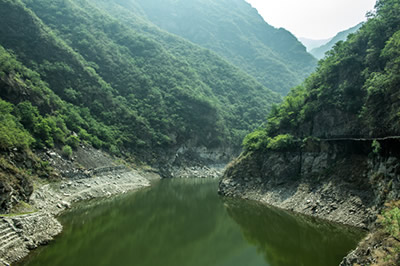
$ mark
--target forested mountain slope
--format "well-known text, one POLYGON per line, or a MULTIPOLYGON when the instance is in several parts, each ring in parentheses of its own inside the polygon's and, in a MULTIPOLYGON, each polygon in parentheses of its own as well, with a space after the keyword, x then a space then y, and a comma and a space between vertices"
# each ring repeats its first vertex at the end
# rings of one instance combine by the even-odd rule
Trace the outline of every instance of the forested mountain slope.
POLYGON ((272 110, 265 128, 251 135, 262 135, 266 137, 254 138, 247 136, 248 144, 267 140, 268 137, 274 137, 280 134, 290 134, 296 138, 303 138, 309 136, 322 138, 343 137, 379 137, 400 135, 400 127, 398 122, 399 102, 399 65, 400 9, 396 0, 380 0, 377 5, 377 13, 364 24, 357 34, 351 35, 346 42, 338 42, 325 59, 320 61, 316 72, 309 76, 302 85, 293 88, 282 104, 272 110))
POLYGON ((283 95, 287 93, 290 88, 299 84, 315 69, 316 61, 311 55, 307 53, 305 47, 290 33, 284 29, 277 29, 267 24, 254 8, 243 0, 182 0, 178 1, 170 0, 128 0, 118 2, 129 9, 141 10, 146 17, 160 27, 202 46, 211 49, 235 65, 241 68, 254 77, 265 86, 283 95))
MULTIPOLYGON (((2 47, 1 82, 0 97, 13 105, 6 108, 6 113, 12 116, 17 128, 33 136, 33 140, 25 145, 43 146, 64 145, 71 141, 71 134, 76 141, 86 141, 98 148, 102 148, 116 154, 130 153, 149 161, 166 151, 173 151, 190 142, 192 146, 219 147, 235 147, 247 131, 258 126, 264 119, 272 103, 278 102, 281 98, 264 87, 256 81, 215 54, 156 28, 147 21, 132 16, 125 20, 110 13, 114 1, 109 1, 108 10, 104 1, 86 0, 26 0, 22 1, 0 0, 0 43, 2 47), (42 120, 45 133, 38 133, 36 119, 42 120), (23 109, 31 116, 26 122, 18 110, 23 109)), ((3 148, 13 147, 13 143, 7 142, 3 148)))
POLYGON ((323 45, 312 49, 310 52, 313 55, 318 59, 322 59, 327 51, 331 50, 338 41, 344 41, 347 39, 348 35, 354 33, 359 29, 361 28, 362 24, 363 23, 359 23, 359 24, 344 31, 340 32, 330 40, 330 41, 323 45))

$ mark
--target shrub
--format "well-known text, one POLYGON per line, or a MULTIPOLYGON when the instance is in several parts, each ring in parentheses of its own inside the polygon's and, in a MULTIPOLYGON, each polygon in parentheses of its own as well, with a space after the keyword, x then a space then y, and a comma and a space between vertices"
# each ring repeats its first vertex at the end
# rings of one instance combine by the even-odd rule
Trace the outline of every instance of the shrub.
POLYGON ((72 149, 69 145, 65 145, 62 150, 62 155, 67 158, 70 159, 72 157, 72 153, 73 153, 72 149))
POLYGON ((76 135, 73 135, 69 136, 66 140, 66 144, 73 148, 75 151, 78 147, 80 142, 79 136, 78 138, 76 135))
POLYGON ((291 149, 296 147, 297 142, 294 137, 290 134, 285 134, 283 135, 278 135, 273 138, 268 138, 267 147, 267 149, 275 151, 279 151, 291 149))
POLYGON ((373 141, 371 145, 372 151, 375 154, 379 154, 380 150, 381 150, 381 146, 379 142, 380 141, 374 140, 373 141))
POLYGON ((385 210, 382 214, 382 218, 381 222, 384 227, 385 231, 397 239, 400 239, 400 210, 397 206, 393 208, 388 210, 385 210))
POLYGON ((4 149, 16 147, 19 148, 26 148, 30 146, 34 141, 34 140, 30 134, 20 126, 18 124, 11 116, 5 119, 0 119, 0 149, 4 149))
POLYGON ((4 149, 16 147, 21 148, 26 148, 30 146, 34 141, 32 137, 23 127, 18 121, 16 117, 11 114, 14 108, 13 105, 1 99, 0 100, 0 149, 4 149))
POLYGON ((261 148, 261 147, 265 147, 267 142, 266 142, 268 138, 267 136, 267 132, 263 129, 259 129, 247 135, 246 136, 243 141, 242 145, 245 150, 257 150, 261 148))

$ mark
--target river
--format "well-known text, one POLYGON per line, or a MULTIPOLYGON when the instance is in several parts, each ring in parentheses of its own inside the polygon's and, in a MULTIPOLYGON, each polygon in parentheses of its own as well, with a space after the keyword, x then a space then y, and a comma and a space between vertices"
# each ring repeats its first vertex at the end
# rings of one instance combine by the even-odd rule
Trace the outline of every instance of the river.
POLYGON ((291 265, 322 266, 338 265, 341 260, 357 243, 363 235, 361 231, 267 207, 253 202, 220 198, 217 194, 218 182, 214 179, 180 179, 160 180, 150 188, 135 193, 131 193, 117 197, 78 204, 75 208, 65 213, 59 218, 65 230, 51 243, 34 251, 18 265, 63 266, 95 266, 107 265, 120 266, 127 265, 150 266, 270 266, 291 265))

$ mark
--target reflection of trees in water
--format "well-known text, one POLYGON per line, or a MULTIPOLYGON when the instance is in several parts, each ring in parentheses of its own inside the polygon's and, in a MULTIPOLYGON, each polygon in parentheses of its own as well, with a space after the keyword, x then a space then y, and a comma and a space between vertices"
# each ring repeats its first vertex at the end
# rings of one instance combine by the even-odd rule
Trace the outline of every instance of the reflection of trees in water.
POLYGON ((244 236, 248 241, 256 246, 259 252, 263 254, 268 263, 274 266, 288 265, 305 265, 309 266, 316 265, 338 265, 342 258, 355 246, 362 236, 360 231, 300 215, 296 215, 274 208, 252 202, 232 200, 226 200, 225 205, 229 214, 240 226, 244 236))
POLYGON ((197 179, 189 180, 174 179, 162 181, 148 189, 116 198, 82 204, 61 218, 66 229, 54 244, 34 253, 41 253, 37 260, 26 265, 57 265, 61 266, 82 265, 129 265, 152 266, 158 265, 167 266, 221 266, 266 265, 264 261, 247 242, 251 242, 270 265, 328 265, 332 260, 336 266, 343 255, 355 244, 360 235, 328 223, 315 222, 302 216, 295 217, 284 212, 251 203, 240 201, 226 201, 227 213, 217 194, 217 181, 197 179), (248 241, 244 240, 242 234, 248 241))

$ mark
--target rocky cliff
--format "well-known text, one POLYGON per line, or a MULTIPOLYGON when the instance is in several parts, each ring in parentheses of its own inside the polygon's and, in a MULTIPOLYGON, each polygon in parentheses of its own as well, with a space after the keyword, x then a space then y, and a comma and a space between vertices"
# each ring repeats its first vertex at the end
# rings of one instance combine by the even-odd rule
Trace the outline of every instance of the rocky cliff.
POLYGON ((354 226, 366 227, 372 226, 385 201, 396 199, 400 196, 400 179, 398 175, 400 170, 400 164, 396 148, 400 143, 397 139, 380 140, 383 148, 379 154, 374 154, 371 147, 372 140, 345 140, 309 140, 296 151, 279 151, 259 153, 251 152, 243 154, 228 167, 220 184, 219 193, 228 196, 236 196, 258 200, 279 207, 354 226))
MULTIPOLYGON (((400 170, 399 149, 400 141, 396 139, 384 139, 379 141, 381 148, 379 152, 374 152, 371 139, 348 139, 326 140, 310 139, 296 150, 284 151, 248 152, 243 154, 228 167, 219 185, 219 194, 230 197, 239 197, 254 200, 285 209, 340 223, 363 228, 373 231, 377 228, 376 221, 386 202, 400 198, 400 170)), ((348 266, 365 254, 358 254, 355 260, 349 260, 348 266)))

